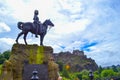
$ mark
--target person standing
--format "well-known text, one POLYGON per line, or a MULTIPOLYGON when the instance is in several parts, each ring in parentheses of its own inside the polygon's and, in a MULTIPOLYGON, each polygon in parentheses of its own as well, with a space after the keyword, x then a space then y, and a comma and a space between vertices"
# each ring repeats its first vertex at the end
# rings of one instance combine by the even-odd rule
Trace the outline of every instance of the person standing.
POLYGON ((89 72, 89 76, 90 80, 93 80, 94 78, 93 71, 91 69, 89 72))

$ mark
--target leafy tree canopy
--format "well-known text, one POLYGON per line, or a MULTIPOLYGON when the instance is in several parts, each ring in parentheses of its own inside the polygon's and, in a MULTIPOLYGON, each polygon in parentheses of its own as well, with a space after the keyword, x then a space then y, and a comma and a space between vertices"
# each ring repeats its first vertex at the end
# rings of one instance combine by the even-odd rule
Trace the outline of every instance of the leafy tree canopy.
POLYGON ((4 61, 9 59, 11 51, 8 50, 0 54, 0 64, 3 64, 4 61))

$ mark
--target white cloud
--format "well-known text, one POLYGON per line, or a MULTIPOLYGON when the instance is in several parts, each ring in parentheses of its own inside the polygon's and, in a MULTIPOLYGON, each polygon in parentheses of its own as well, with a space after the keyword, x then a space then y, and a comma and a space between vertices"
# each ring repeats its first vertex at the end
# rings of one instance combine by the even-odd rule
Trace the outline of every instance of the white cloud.
MULTIPOLYGON (((10 50, 11 49, 13 44, 17 42, 15 42, 15 39, 11 38, 0 38, 0 46, 1 44, 0 48, 0 52, 5 52, 3 51, 10 50)), ((27 41, 28 44, 38 44, 39 45, 40 41, 39 43, 39 38, 35 39, 30 38, 32 39, 28 38, 27 41)), ((21 37, 23 36, 21 36, 18 41, 20 44, 25 44, 24 41, 25 40, 21 37)))
MULTIPOLYGON (((27 2, 24 2, 24 0, 16 0, 18 1, 14 0, 10 0, 12 1, 6 0, 7 7, 8 7, 12 10, 12 14, 11 15, 17 19, 23 21, 32 21, 34 13, 35 8, 36 9, 39 10, 39 14, 40 20, 44 21, 47 17, 48 19, 48 16, 52 15, 51 12, 51 11, 54 12, 54 8, 55 9, 53 5, 54 0, 49 1, 49 3, 47 0, 41 1, 43 0, 31 0, 27 2), (15 3, 14 5, 12 4, 15 3)), ((51 18, 50 16, 49 18, 51 18)))
POLYGON ((80 19, 82 20, 77 20, 74 22, 68 22, 56 24, 54 31, 55 33, 60 34, 71 34, 75 32, 80 32, 85 30, 88 24, 89 25, 90 24, 90 20, 86 19, 80 19))
POLYGON ((0 48, 0 52, 3 52, 7 50, 11 50, 12 46, 14 42, 14 39, 10 38, 0 38, 0 46, 1 44, 0 48))
POLYGON ((0 22, 0 33, 3 32, 9 32, 11 30, 9 26, 3 22, 0 22))
POLYGON ((15 42, 14 39, 10 38, 0 38, 0 42, 2 43, 6 43, 10 45, 11 45, 15 42))
POLYGON ((73 15, 74 14, 78 12, 81 12, 83 8, 82 9, 82 4, 79 0, 73 1, 75 0, 58 0, 62 9, 70 11, 73 15))

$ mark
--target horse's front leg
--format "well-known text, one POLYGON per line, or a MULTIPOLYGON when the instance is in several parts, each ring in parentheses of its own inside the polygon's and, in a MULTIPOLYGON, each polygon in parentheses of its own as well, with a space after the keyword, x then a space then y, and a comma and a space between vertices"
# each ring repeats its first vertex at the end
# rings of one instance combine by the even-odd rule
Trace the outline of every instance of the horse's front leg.
POLYGON ((44 36, 43 34, 41 35, 40 36, 40 45, 43 46, 43 42, 44 36))
POLYGON ((23 32, 20 32, 17 37, 16 40, 17 45, 18 44, 18 40, 21 35, 23 35, 23 32))
POLYGON ((24 38, 23 36, 25 44, 27 45, 26 37, 27 37, 28 32, 24 33, 24 38))

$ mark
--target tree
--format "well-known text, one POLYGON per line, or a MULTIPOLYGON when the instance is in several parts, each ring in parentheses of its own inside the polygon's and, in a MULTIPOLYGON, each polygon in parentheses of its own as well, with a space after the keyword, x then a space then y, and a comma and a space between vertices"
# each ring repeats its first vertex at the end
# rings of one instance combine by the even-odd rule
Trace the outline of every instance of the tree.
POLYGON ((79 80, 82 80, 82 75, 83 74, 79 73, 75 75, 77 76, 79 80))
POLYGON ((10 53, 9 49, 8 51, 3 52, 3 55, 5 59, 9 59, 11 51, 10 53))
POLYGON ((3 64, 5 60, 8 60, 10 56, 10 52, 11 53, 8 49, 8 51, 6 51, 1 54, 0 55, 0 64, 3 64))
POLYGON ((0 64, 3 64, 6 59, 4 58, 0 58, 0 64))
POLYGON ((59 61, 57 62, 56 62, 59 66, 59 70, 62 71, 63 69, 63 63, 59 61))
POLYGON ((108 77, 115 76, 115 72, 111 69, 106 69, 102 71, 101 74, 102 79, 103 78, 108 77))
POLYGON ((64 67, 62 72, 62 76, 67 77, 65 78, 70 78, 69 72, 64 68, 66 67, 64 67))
POLYGON ((100 66, 99 65, 98 70, 99 74, 101 74, 101 73, 103 70, 104 69, 100 66))
POLYGON ((3 63, 5 60, 4 55, 2 54, 0 54, 0 64, 4 64, 3 63))
POLYGON ((94 78, 95 80, 100 79, 100 75, 99 71, 95 71, 94 74, 94 78))
POLYGON ((0 58, 4 58, 3 54, 0 54, 0 58))
POLYGON ((117 67, 114 65, 112 65, 112 68, 114 72, 118 72, 117 67))
POLYGON ((98 68, 98 74, 101 79, 101 73, 104 69, 100 66, 98 68))
POLYGON ((81 75, 82 73, 82 79, 84 80, 88 80, 89 78, 89 71, 87 70, 82 70, 81 75))

